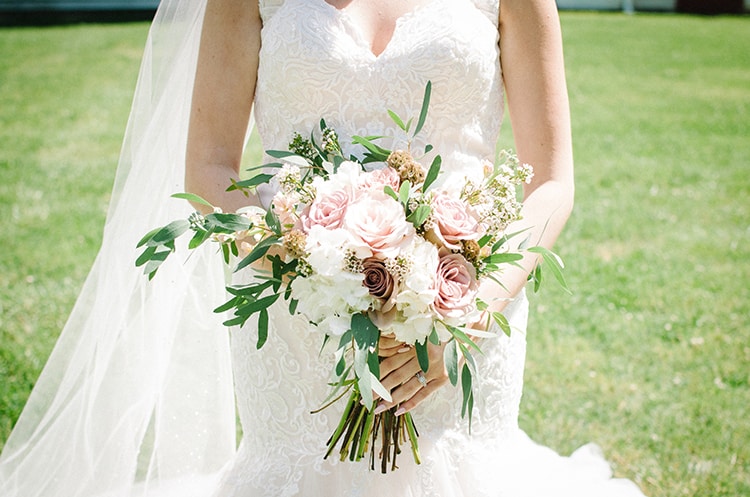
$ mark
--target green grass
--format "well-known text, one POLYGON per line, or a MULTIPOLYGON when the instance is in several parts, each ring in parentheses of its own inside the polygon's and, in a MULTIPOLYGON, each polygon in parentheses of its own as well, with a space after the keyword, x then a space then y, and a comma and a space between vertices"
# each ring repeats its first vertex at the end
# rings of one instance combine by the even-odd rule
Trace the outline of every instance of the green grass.
MULTIPOLYGON (((572 298, 550 286, 534 298, 521 424, 535 439, 565 454, 591 440, 600 444, 618 474, 635 480, 652 497, 750 495, 750 284, 750 18, 565 13, 563 19, 577 167, 577 208, 557 248, 567 261, 572 298)), ((0 228, 5 234, 0 259, 0 439, 5 440, 65 320, 98 247, 103 219, 147 25, 137 24, 0 30, 0 228)))

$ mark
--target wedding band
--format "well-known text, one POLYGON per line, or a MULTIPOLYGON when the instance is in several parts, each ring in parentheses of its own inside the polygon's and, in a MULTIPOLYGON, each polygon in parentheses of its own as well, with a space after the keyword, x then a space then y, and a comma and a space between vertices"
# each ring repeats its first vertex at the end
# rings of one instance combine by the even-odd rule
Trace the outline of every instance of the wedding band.
POLYGON ((416 378, 422 386, 422 387, 426 387, 427 385, 427 380, 423 373, 420 371, 415 374, 415 376, 416 378))

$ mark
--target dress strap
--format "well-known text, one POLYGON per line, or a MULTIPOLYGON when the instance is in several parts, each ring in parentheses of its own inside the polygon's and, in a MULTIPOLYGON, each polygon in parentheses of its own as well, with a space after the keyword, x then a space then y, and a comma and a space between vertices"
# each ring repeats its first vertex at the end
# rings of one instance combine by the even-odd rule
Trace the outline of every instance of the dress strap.
POLYGON ((484 13, 487 17, 494 25, 498 25, 499 19, 499 8, 500 0, 471 0, 477 9, 484 13))
POLYGON ((261 17, 264 23, 266 22, 275 14, 279 7, 283 4, 284 0, 259 0, 259 9, 261 17))

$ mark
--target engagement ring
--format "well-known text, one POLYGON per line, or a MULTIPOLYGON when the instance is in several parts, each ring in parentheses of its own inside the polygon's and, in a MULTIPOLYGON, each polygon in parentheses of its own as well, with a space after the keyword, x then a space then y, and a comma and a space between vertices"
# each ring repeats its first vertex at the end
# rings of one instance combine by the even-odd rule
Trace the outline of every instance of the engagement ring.
POLYGON ((420 371, 415 374, 415 376, 416 378, 422 386, 422 387, 426 387, 427 385, 427 380, 423 373, 420 371))

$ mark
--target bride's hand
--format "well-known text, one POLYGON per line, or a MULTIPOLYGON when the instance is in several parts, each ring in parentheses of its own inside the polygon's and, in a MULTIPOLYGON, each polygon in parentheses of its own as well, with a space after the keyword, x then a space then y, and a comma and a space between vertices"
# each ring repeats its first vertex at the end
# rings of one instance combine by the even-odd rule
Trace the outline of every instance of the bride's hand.
POLYGON ((400 415, 411 410, 443 386, 449 381, 443 358, 443 351, 446 344, 436 345, 428 342, 429 367, 427 373, 423 372, 418 362, 415 349, 404 345, 392 338, 382 337, 379 347, 381 357, 385 357, 380 364, 381 382, 387 391, 391 391, 392 402, 381 401, 375 409, 376 414, 399 404, 396 414, 400 415), (424 376, 424 386, 417 376, 419 372, 424 376))

